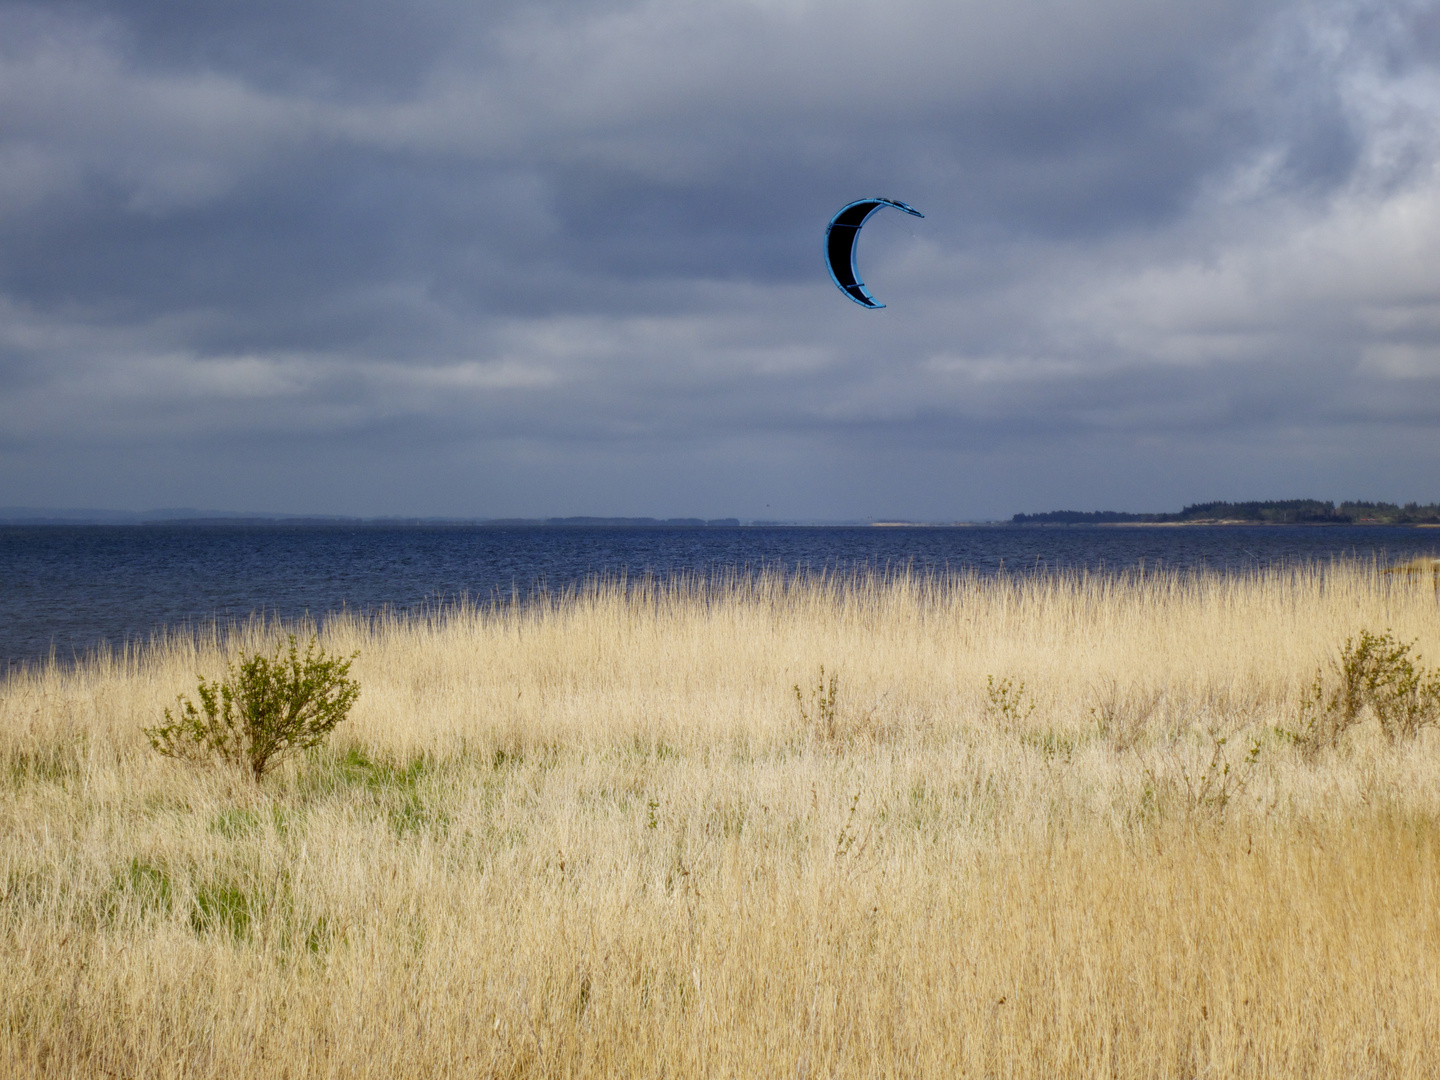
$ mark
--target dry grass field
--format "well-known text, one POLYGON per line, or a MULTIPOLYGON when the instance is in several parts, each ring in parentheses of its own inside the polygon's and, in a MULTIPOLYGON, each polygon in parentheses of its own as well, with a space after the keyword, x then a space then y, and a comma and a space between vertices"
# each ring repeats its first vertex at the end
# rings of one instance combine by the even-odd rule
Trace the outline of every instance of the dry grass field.
POLYGON ((1314 753, 1295 743, 1307 688, 1362 628, 1412 642, 1430 664, 1440 660, 1440 607, 1432 581, 1345 564, 1250 575, 889 578, 606 585, 542 602, 328 623, 320 644, 358 657, 359 704, 329 742, 256 783, 234 770, 188 766, 154 754, 140 730, 239 652, 266 646, 278 628, 255 626, 12 675, 0 688, 0 1072, 9 1077, 1305 1077, 1435 1077, 1440 1058, 1440 730, 1392 742, 1371 719, 1314 753))

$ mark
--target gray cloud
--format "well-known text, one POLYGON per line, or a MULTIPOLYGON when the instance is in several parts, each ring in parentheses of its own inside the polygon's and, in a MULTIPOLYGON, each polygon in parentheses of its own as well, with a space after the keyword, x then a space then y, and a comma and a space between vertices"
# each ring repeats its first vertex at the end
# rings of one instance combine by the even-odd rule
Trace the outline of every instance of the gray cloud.
POLYGON ((794 0, 491 4, 310 0, 209 6, 169 1, 0 6, 0 504, 208 505, 348 513, 992 516, 1053 505, 1167 507, 1192 499, 1312 495, 1434 499, 1433 438, 1440 407, 1440 22, 1431 3, 1329 2, 898 3, 887 8, 794 0), (923 223, 876 217, 861 242, 867 279, 890 309, 865 313, 833 290, 818 260, 823 224, 843 201, 879 192, 924 208, 923 223))

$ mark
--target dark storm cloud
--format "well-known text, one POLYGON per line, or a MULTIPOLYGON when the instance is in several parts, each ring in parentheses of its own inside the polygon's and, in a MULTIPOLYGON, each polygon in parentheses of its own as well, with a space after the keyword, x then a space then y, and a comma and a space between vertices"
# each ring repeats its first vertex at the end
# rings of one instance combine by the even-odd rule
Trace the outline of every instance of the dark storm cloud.
POLYGON ((1281 494, 1324 477, 1375 479, 1367 490, 1306 492, 1434 499, 1440 492, 1388 488, 1427 473, 1405 431, 1430 431, 1440 413, 1440 197, 1436 193, 1440 20, 1424 3, 908 2, 887 6, 795 0, 479 4, 337 0, 208 4, 156 2, 0 4, 0 462, 1 503, 206 504, 367 513, 651 513, 966 516, 1034 509, 1064 474, 1076 485, 1067 503, 1281 494), (820 232, 841 202, 878 192, 925 209, 925 222, 874 220, 861 241, 866 276, 890 311, 852 311, 819 266, 820 232))

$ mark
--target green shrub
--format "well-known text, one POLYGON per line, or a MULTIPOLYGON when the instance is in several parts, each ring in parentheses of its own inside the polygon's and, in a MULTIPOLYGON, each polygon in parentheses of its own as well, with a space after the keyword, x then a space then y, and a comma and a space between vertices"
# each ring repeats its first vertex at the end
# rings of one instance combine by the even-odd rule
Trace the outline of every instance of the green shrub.
POLYGON ((1357 637, 1347 639, 1338 659, 1332 663, 1332 681, 1320 670, 1302 698, 1298 731, 1281 731, 1311 757, 1322 748, 1336 745, 1346 730, 1373 714, 1386 737, 1393 743, 1416 737, 1422 728, 1440 722, 1440 669, 1427 669, 1411 651, 1416 642, 1402 643, 1388 631, 1378 636, 1363 629, 1357 637))
POLYGON ((278 644, 273 655, 241 655, 238 667, 232 662, 223 681, 198 680, 199 709, 186 695, 177 698, 177 717, 166 708, 164 724, 144 730, 155 750, 167 756, 195 762, 217 758, 247 769, 256 781, 288 755, 318 745, 345 717, 359 694, 359 685, 347 677, 355 654, 348 658, 328 657, 312 637, 303 656, 299 654, 294 635, 288 636, 288 653, 278 644))
POLYGON ((997 683, 992 675, 987 675, 987 715, 1008 729, 1013 729, 1027 721, 1035 711, 1036 706, 1032 696, 1027 695, 1026 684, 1022 681, 1017 684, 1010 678, 1003 678, 997 683))

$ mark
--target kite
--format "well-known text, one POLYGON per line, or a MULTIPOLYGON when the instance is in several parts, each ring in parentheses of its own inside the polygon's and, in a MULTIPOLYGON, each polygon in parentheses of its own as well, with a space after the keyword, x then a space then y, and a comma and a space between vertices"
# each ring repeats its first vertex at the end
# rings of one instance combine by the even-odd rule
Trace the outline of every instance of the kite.
POLYGON ((885 307, 867 289, 859 277, 855 263, 855 253, 859 232, 866 220, 881 207, 891 207, 910 215, 923 218, 924 214, 905 203, 885 198, 876 197, 850 203, 835 214, 826 230, 825 249, 826 262, 831 276, 837 287, 855 302, 866 308, 877 309, 885 307))

